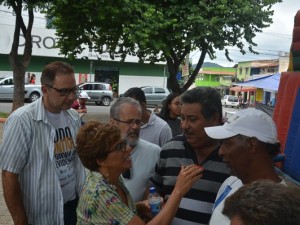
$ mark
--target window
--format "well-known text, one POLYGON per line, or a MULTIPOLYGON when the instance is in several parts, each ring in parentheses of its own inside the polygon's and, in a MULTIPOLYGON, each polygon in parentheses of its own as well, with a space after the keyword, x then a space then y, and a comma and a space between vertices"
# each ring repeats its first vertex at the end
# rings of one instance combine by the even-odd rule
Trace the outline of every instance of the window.
POLYGON ((152 88, 150 87, 148 88, 144 88, 143 90, 145 94, 151 94, 152 92, 152 88))
POLYGON ((4 85, 13 85, 13 79, 8 79, 4 81, 4 85))
POLYGON ((214 76, 213 80, 217 82, 220 81, 220 76, 216 75, 217 76, 214 76))
POLYGON ((162 88, 155 88, 155 93, 165 93, 165 90, 162 88))
POLYGON ((84 90, 92 90, 93 89, 92 84, 85 84, 87 85, 83 85, 82 88, 84 90))
POLYGON ((105 90, 105 86, 101 84, 95 84, 95 86, 94 90, 105 90))

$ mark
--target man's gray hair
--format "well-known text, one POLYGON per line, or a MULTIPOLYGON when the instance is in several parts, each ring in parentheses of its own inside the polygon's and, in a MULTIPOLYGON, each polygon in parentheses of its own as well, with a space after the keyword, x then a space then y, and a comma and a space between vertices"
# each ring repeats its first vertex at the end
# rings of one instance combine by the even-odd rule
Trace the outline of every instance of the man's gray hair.
POLYGON ((136 107, 141 111, 142 111, 142 109, 138 101, 130 97, 119 97, 111 107, 110 110, 110 118, 113 118, 120 119, 120 112, 123 104, 129 104, 136 107))

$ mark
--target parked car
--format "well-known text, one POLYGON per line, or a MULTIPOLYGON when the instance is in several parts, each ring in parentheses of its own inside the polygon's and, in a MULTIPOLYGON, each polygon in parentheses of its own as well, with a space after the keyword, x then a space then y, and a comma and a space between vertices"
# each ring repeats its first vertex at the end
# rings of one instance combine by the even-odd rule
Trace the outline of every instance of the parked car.
POLYGON ((222 106, 226 107, 228 106, 237 108, 238 106, 239 108, 239 101, 237 96, 229 95, 225 95, 221 100, 222 106))
POLYGON ((144 91, 147 103, 147 105, 151 105, 154 106, 159 105, 157 106, 162 106, 165 100, 170 93, 168 89, 159 87, 149 86, 144 86, 140 88, 144 91))
POLYGON ((87 102, 95 102, 95 104, 100 105, 109 106, 111 102, 113 99, 113 94, 112 90, 111 85, 107 83, 97 82, 87 82, 78 85, 79 89, 79 92, 84 91, 89 95, 90 99, 87 100, 87 102))
MULTIPOLYGON (((4 77, 0 78, 0 100, 13 100, 14 86, 13 77, 4 77)), ((24 89, 25 87, 25 90, 24 97, 26 101, 32 102, 36 100, 41 96, 42 96, 41 85, 31 84, 25 84, 24 89)))

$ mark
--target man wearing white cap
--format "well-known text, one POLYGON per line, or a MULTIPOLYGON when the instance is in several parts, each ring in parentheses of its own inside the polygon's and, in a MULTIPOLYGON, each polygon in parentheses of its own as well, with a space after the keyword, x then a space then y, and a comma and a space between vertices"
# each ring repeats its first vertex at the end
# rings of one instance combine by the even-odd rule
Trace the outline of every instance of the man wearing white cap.
POLYGON ((251 109, 242 110, 231 116, 223 126, 207 127, 206 126, 205 131, 210 138, 222 140, 222 144, 218 154, 223 157, 223 161, 226 162, 233 176, 227 178, 219 190, 215 203, 212 216, 210 221, 210 225, 230 225, 230 220, 225 216, 222 213, 225 198, 231 195, 242 186, 258 180, 270 180, 277 183, 284 183, 280 177, 277 174, 274 168, 272 159, 279 153, 279 143, 277 139, 277 131, 276 126, 271 117, 262 111, 251 108, 251 109))
POLYGON ((91 99, 90 98, 87 93, 83 91, 79 94, 78 99, 77 99, 73 102, 72 107, 73 109, 77 110, 78 113, 87 113, 86 103, 87 99, 91 99))

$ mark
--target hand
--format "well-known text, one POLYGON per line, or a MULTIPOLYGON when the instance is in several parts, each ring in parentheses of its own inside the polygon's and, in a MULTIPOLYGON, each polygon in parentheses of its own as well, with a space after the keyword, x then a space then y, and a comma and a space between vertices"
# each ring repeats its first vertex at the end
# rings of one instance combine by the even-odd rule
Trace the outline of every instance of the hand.
POLYGON ((143 201, 138 202, 134 205, 136 206, 137 213, 142 220, 146 223, 148 222, 153 218, 150 211, 150 207, 148 201, 149 200, 145 200, 143 201))
POLYGON ((183 166, 182 165, 181 170, 177 178, 176 184, 174 190, 175 191, 182 197, 187 193, 196 181, 200 179, 203 175, 204 168, 198 165, 192 164, 194 165, 183 166))

